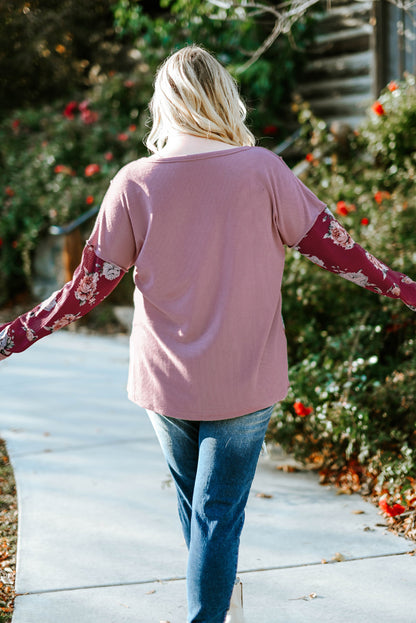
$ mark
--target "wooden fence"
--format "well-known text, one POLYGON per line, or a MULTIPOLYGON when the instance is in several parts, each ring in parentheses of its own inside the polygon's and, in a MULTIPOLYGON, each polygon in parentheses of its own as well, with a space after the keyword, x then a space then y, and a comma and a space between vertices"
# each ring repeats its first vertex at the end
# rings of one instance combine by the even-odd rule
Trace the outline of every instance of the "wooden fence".
POLYGON ((416 6, 410 7, 407 11, 388 0, 331 0, 331 7, 317 16, 317 34, 313 45, 309 50, 309 59, 299 91, 303 98, 309 102, 313 111, 329 123, 336 120, 347 123, 353 127, 357 126, 362 119, 366 109, 390 80, 402 78, 404 72, 416 73, 416 6))

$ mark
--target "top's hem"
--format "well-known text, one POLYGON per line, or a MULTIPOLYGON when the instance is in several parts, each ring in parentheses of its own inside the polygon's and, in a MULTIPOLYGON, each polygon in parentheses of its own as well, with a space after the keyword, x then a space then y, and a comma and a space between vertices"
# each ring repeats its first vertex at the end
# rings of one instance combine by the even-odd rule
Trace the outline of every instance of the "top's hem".
POLYGON ((230 411, 212 413, 196 414, 189 415, 181 411, 180 414, 169 411, 169 413, 163 413, 164 409, 158 409, 157 405, 148 404, 147 402, 134 397, 134 395, 128 390, 128 399, 135 404, 147 410, 175 419, 179 419, 191 421, 217 421, 231 419, 249 414, 276 404, 285 398, 287 395, 290 385, 288 384, 285 390, 281 392, 277 392, 270 398, 260 402, 257 402, 253 405, 249 406, 243 410, 241 409, 230 411))

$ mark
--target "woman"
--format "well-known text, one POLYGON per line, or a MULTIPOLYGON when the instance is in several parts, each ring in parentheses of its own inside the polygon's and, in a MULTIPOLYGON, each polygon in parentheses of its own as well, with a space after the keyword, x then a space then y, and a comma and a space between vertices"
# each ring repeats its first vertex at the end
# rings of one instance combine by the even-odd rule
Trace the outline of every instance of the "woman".
POLYGON ((288 393, 286 342, 281 316, 281 285, 284 262, 284 245, 295 248, 319 265, 377 293, 399 299, 416 311, 416 283, 406 276, 390 269, 356 244, 319 199, 296 178, 277 155, 254 145, 254 138, 244 123, 246 111, 232 77, 207 51, 191 45, 168 57, 158 72, 150 108, 154 122, 146 145, 155 154, 128 164, 116 175, 105 197, 96 222, 72 281, 33 310, 0 328, 0 358, 24 350, 35 341, 87 313, 112 291, 126 270, 135 265, 135 312, 131 337, 128 398, 147 409, 176 485, 180 520, 189 552, 187 577, 188 623, 236 623, 243 620, 239 584, 229 605, 236 577, 239 541, 244 519, 244 510, 273 405, 288 393))

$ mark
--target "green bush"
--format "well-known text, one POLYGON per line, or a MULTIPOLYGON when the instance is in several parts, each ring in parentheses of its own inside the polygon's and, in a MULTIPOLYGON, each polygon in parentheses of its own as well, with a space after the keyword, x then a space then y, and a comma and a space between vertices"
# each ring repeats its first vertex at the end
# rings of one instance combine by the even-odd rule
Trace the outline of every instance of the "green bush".
MULTIPOLYGON (((294 251, 288 255, 283 296, 283 308, 289 347, 291 389, 286 400, 277 406, 270 435, 300 459, 312 461, 322 468, 342 469, 351 462, 366 467, 366 474, 376 477, 379 490, 403 495, 415 485, 416 461, 416 410, 414 406, 416 383, 415 314, 400 302, 376 295, 316 266, 294 251)), ((300 116, 305 128, 304 150, 309 166, 303 177, 305 182, 333 211, 358 243, 393 268, 415 278, 415 235, 416 199, 409 183, 413 178, 416 151, 411 151, 407 142, 397 139, 395 149, 385 142, 387 136, 402 136, 413 133, 416 96, 413 77, 409 77, 392 92, 387 89, 380 98, 385 111, 382 116, 371 109, 361 129, 350 136, 342 146, 320 120, 315 119, 306 106, 300 105, 300 116)))

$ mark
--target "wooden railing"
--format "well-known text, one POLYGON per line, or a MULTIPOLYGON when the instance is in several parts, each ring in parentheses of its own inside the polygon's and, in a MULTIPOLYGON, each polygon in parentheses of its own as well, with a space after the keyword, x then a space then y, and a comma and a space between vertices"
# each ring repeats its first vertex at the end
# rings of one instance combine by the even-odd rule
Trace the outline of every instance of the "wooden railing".
POLYGON ((49 229, 49 233, 54 236, 64 236, 64 243, 62 259, 66 282, 71 280, 74 272, 80 261, 84 244, 82 239, 80 226, 98 213, 100 206, 94 206, 69 223, 63 226, 58 226, 52 225, 49 229))

